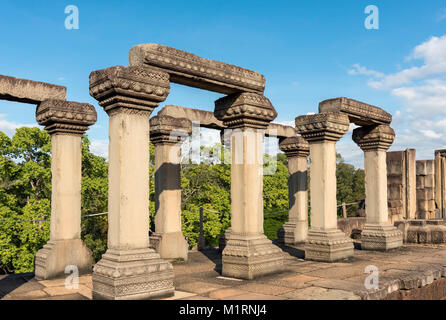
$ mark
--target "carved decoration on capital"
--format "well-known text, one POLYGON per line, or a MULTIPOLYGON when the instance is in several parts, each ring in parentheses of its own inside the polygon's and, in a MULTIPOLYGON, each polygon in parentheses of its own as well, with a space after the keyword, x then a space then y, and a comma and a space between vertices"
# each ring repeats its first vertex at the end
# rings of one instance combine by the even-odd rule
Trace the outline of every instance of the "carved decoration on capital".
POLYGON ((158 104, 166 99, 170 91, 170 86, 169 75, 165 72, 148 67, 142 66, 132 66, 128 67, 120 66, 116 66, 105 69, 94 71, 90 74, 90 95, 95 98, 107 113, 112 110, 118 108, 122 108, 145 111, 151 113, 158 104))
POLYGON ((311 115, 300 116, 295 119, 296 130, 303 138, 309 142, 322 141, 337 141, 349 130, 349 119, 347 115, 337 112, 335 113, 323 113, 311 115))
POLYGON ((155 116, 150 119, 150 138, 153 144, 169 144, 167 143, 175 144, 184 140, 186 137, 191 135, 192 131, 192 123, 189 119, 183 118, 176 118, 169 116, 155 116))
POLYGON ((53 99, 48 99, 39 104, 36 110, 36 119, 39 124, 45 126, 45 130, 49 133, 82 134, 92 125, 97 121, 97 114, 95 108, 91 105, 87 103, 82 103, 53 99))
POLYGON ((388 125, 377 125, 373 126, 367 126, 354 129, 352 138, 355 143, 364 151, 387 151, 393 143, 395 137, 395 133, 393 129, 388 125))
POLYGON ((298 136, 286 138, 278 144, 281 151, 283 151, 288 158, 295 157, 307 157, 309 154, 309 145, 307 141, 303 138, 299 136, 298 136))
POLYGON ((217 119, 223 122, 225 126, 232 129, 239 128, 251 128, 266 129, 269 123, 277 117, 277 112, 269 100, 269 99, 260 94, 244 92, 229 95, 215 101, 215 107, 214 114, 217 119))

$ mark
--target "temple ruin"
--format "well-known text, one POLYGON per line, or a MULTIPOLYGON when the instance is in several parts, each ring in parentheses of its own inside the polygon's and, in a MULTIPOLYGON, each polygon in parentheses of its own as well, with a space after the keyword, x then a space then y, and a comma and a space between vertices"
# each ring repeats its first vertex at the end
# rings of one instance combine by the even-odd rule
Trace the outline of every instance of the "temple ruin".
POLYGON ((265 236, 263 228, 263 141, 265 136, 278 137, 280 148, 288 158, 289 218, 279 231, 280 240, 286 247, 305 243, 305 260, 332 262, 354 256, 353 240, 338 226, 336 190, 336 143, 349 129, 351 122, 360 127, 353 130, 353 141, 364 151, 365 187, 365 223, 361 233, 361 249, 386 251, 400 247, 404 243, 446 243, 445 150, 437 150, 432 160, 416 160, 415 150, 387 152, 396 135, 391 126, 392 116, 381 108, 343 97, 322 101, 316 114, 296 116, 294 127, 274 123, 277 113, 271 101, 264 95, 265 77, 259 73, 222 62, 206 59, 187 52, 157 44, 142 44, 129 49, 129 66, 115 66, 91 72, 89 80, 90 93, 109 116, 108 247, 100 261, 93 266, 91 252, 81 241, 81 137, 97 120, 96 110, 91 104, 66 101, 66 87, 0 75, 0 99, 36 105, 36 120, 52 137, 52 168, 51 231, 49 242, 35 255, 35 275, 37 279, 53 279, 62 276, 67 265, 77 265, 81 273, 92 273, 94 299, 143 299, 170 296, 174 293, 174 271, 170 259, 188 259, 188 244, 181 230, 181 144, 192 132, 193 124, 220 131, 222 142, 231 151, 231 226, 222 237, 222 276, 251 280, 264 275, 282 272, 284 255, 280 248, 265 236), (224 94, 214 104, 214 112, 169 105, 165 106, 152 117, 152 113, 170 94, 170 82, 224 94), (155 149, 155 231, 149 236, 149 139, 155 149), (308 220, 309 200, 308 189, 311 193, 311 225, 308 220), (310 182, 307 187, 308 169, 310 182))

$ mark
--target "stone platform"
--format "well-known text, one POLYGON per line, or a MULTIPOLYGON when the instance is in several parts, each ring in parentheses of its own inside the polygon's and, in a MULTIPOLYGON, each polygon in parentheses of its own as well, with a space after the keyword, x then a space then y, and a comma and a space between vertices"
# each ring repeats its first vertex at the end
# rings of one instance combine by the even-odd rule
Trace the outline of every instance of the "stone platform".
MULTIPOLYGON (((233 300, 345 300, 376 299, 446 299, 446 245, 421 245, 404 245, 403 247, 385 252, 355 250, 355 256, 346 260, 332 263, 305 261, 303 247, 281 247, 284 251, 284 271, 278 274, 261 277, 255 280, 240 280, 221 277, 221 254, 214 248, 199 252, 190 252, 188 263, 174 262, 175 283, 175 296, 167 299, 196 300, 210 300, 214 299, 233 300), (372 265, 378 268, 379 276, 379 289, 367 290, 364 285, 365 279, 370 275, 365 273, 365 268, 372 265)), ((80 276, 78 289, 65 289, 64 280, 36 281, 31 274, 14 275, 0 276, 0 298, 5 299, 20 299, 66 300, 91 299, 91 276, 80 276)), ((355 248, 359 248, 359 243, 355 243, 355 248)))

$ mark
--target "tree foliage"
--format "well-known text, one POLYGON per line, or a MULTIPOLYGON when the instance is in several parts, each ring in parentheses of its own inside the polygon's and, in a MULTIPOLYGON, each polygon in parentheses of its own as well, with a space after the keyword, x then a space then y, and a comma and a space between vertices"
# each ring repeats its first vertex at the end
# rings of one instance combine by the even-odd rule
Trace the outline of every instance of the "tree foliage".
MULTIPOLYGON (((35 254, 49 239, 49 222, 51 211, 51 138, 43 129, 26 127, 18 129, 12 139, 0 131, 0 221, 31 220, 49 220, 43 221, 12 223, 0 223, 0 272, 33 272, 35 254)), ((216 246, 220 235, 230 226, 231 198, 231 165, 220 160, 229 158, 227 150, 217 144, 212 147, 201 147, 202 155, 199 164, 190 162, 182 164, 181 173, 182 201, 182 230, 191 247, 196 245, 199 233, 199 208, 204 207, 204 234, 208 245, 216 246)), ((287 159, 284 154, 278 154, 276 158, 264 155, 263 195, 265 216, 264 232, 271 239, 277 238, 277 231, 288 218, 288 176, 287 159)), ((108 198, 108 164, 105 159, 91 153, 89 139, 85 134, 82 139, 82 215, 86 215, 107 212, 108 198)), ((338 155, 337 172, 337 190, 338 204, 354 202, 364 199, 364 171, 346 163, 338 155)), ((82 218, 82 239, 93 252, 94 260, 98 261, 107 248, 107 238, 108 222, 107 215, 82 218)), ((154 146, 150 144, 151 161, 149 165, 150 187, 150 230, 154 231, 155 200, 154 175, 154 146)), ((356 207, 348 206, 348 215, 355 215, 356 207)))

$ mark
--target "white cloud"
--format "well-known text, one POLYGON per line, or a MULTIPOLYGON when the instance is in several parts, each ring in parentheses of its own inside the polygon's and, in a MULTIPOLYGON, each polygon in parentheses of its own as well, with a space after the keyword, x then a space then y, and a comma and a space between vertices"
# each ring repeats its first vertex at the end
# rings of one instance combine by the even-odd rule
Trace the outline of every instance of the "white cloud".
POLYGON ((440 11, 437 17, 436 21, 439 22, 446 19, 446 8, 444 8, 441 10, 440 11))
POLYGON ((371 76, 379 78, 383 77, 384 75, 383 73, 373 70, 367 69, 367 68, 362 66, 360 64, 356 64, 352 65, 353 69, 348 70, 348 74, 353 75, 362 75, 371 76))
POLYGON ((438 37, 433 36, 428 40, 416 46, 402 64, 413 64, 422 60, 421 65, 403 67, 399 72, 384 74, 380 77, 365 67, 353 65, 355 72, 347 72, 352 75, 362 74, 369 77, 368 84, 371 88, 386 90, 391 95, 399 99, 402 108, 395 112, 392 125, 396 133, 395 141, 390 150, 403 150, 407 148, 416 148, 418 159, 432 159, 434 155, 434 150, 446 148, 446 35, 438 37))
POLYGON ((434 36, 425 42, 415 47, 411 54, 406 59, 407 62, 411 62, 417 60, 423 60, 424 64, 404 69, 396 73, 385 75, 379 80, 374 79, 368 82, 369 86, 378 89, 389 89, 398 86, 410 84, 414 81, 421 80, 434 76, 444 74, 446 73, 446 35, 439 37, 434 36))
POLYGON ((91 140, 90 151, 91 152, 96 155, 99 156, 103 157, 107 159, 108 159, 108 140, 91 140))
POLYGON ((0 130, 10 137, 12 137, 15 133, 16 129, 23 127, 36 127, 39 125, 35 124, 24 124, 6 120, 7 115, 5 114, 0 114, 0 130))

